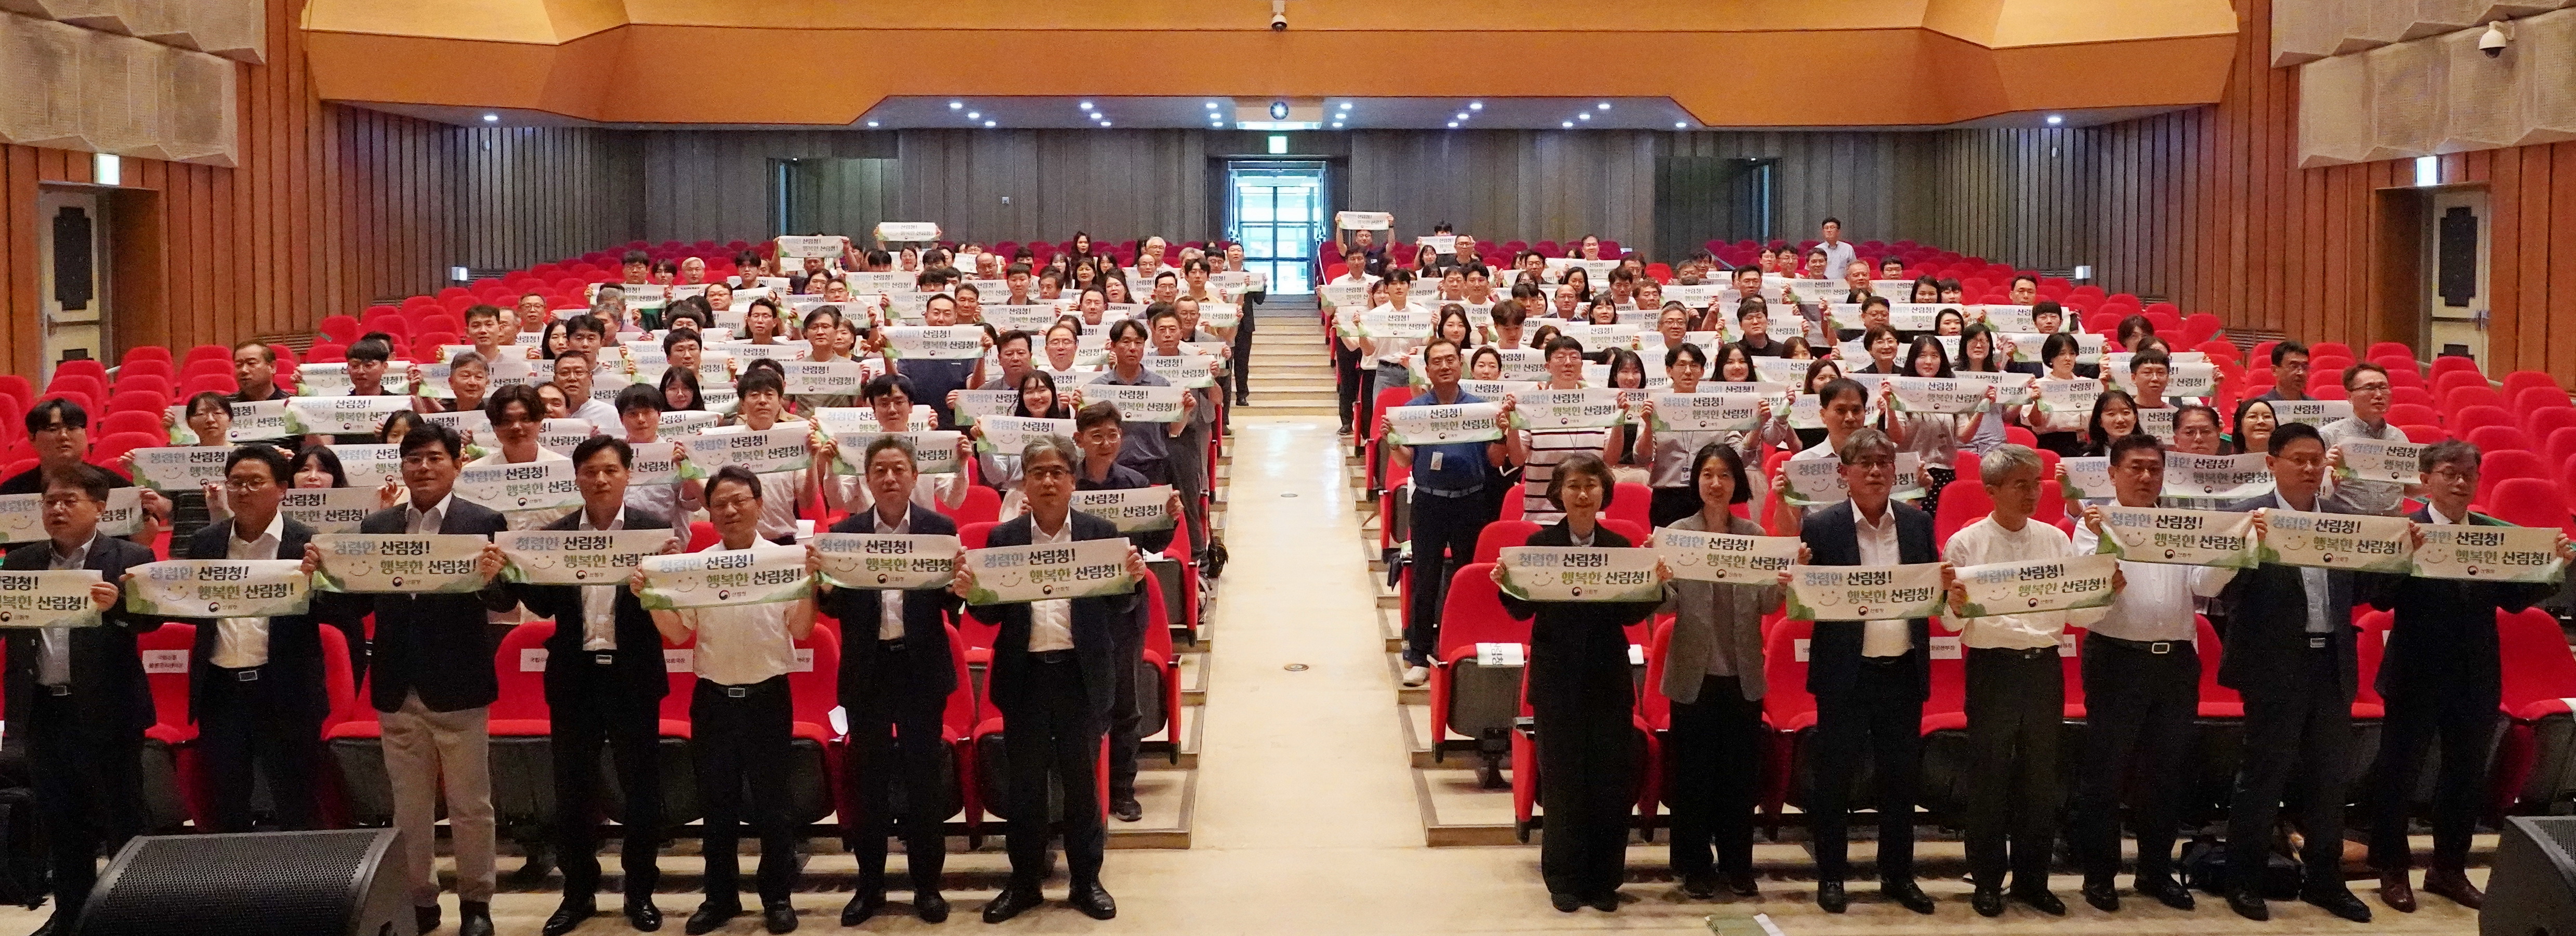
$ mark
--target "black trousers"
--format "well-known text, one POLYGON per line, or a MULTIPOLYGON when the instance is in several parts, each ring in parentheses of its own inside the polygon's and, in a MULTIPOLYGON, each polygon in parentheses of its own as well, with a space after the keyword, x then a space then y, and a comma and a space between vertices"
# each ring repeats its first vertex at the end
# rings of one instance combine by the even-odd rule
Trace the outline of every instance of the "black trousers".
POLYGON ((1538 744, 1539 798, 1544 817, 1541 858, 1542 877, 1551 894, 1572 894, 1586 899, 1614 893, 1622 882, 1638 760, 1636 733, 1630 716, 1635 705, 1630 672, 1625 660, 1553 660, 1543 655, 1533 657, 1529 665, 1557 670, 1533 681, 1554 688, 1530 694, 1538 744))
POLYGON ((215 832, 253 832, 252 809, 255 770, 268 776, 279 828, 287 830, 319 829, 316 779, 321 756, 320 725, 322 712, 310 712, 296 696, 311 693, 311 686, 290 686, 285 680, 262 678, 242 682, 239 674, 273 675, 260 669, 228 669, 209 666, 208 685, 194 713, 200 731, 197 743, 210 777, 215 832))
POLYGON ((2154 644, 2131 643, 2095 634, 2086 639, 2081 663, 2087 718, 2068 841, 2088 883, 2111 884, 2120 864, 2120 809, 2124 788, 2136 791, 2130 826, 2136 842, 2138 880, 2171 879, 2174 846, 2193 747, 2200 669, 2193 643, 2186 641, 2163 642, 2166 653, 2153 653, 2154 644))
POLYGON ((1337 348, 1335 359, 1341 421, 1344 427, 1356 427, 1368 416, 1364 402, 1370 397, 1369 384, 1374 380, 1374 366, 1363 367, 1362 355, 1355 351, 1343 352, 1337 348))
POLYGON ((589 898, 597 892, 601 874, 598 821, 605 799, 600 767, 604 747, 613 762, 625 806, 620 820, 623 893, 629 899, 649 898, 658 883, 658 850, 665 824, 658 760, 659 700, 636 692, 615 678, 614 667, 597 664, 592 653, 571 657, 556 656, 551 663, 566 703, 552 705, 550 745, 557 813, 554 835, 566 898, 589 898))
POLYGON ((950 755, 941 727, 947 697, 918 684, 922 676, 902 665, 879 667, 880 684, 870 689, 868 699, 848 712, 850 763, 846 769, 859 812, 852 841, 861 892, 883 891, 888 837, 898 831, 903 835, 909 876, 916 896, 940 891, 946 842, 942 769, 950 755), (895 814, 890 793, 899 780, 904 793, 905 812, 895 814))
POLYGON ((1426 665, 1436 651, 1438 627, 1446 589, 1457 570, 1473 561, 1477 538, 1485 525, 1495 519, 1494 502, 1480 490, 1465 497, 1441 497, 1417 488, 1411 498, 1409 528, 1413 566, 1411 595, 1405 631, 1404 661, 1410 665, 1426 665))
POLYGON ((1922 701, 1915 671, 1899 657, 1869 659, 1860 666, 1856 683, 1848 692, 1817 697, 1817 720, 1813 734, 1811 826, 1819 880, 1844 880, 1848 875, 1848 829, 1852 776, 1866 753, 1873 762, 1880 834, 1877 861, 1881 880, 1912 880, 1913 814, 1919 787, 1918 756, 1922 701))
POLYGON ((2044 890, 2055 841, 2060 792, 2057 777, 2064 698, 2062 666, 2055 646, 2032 651, 1968 648, 1965 663, 1965 709, 1968 721, 1970 787, 1966 807, 1966 853, 1973 880, 1979 887, 2002 888, 2009 867, 2013 887, 2044 890))
POLYGON ((1068 870, 1076 887, 1098 881, 1106 839, 1096 787, 1098 750, 1103 729, 1090 714, 1080 666, 1071 651, 1031 655, 1024 672, 1029 703, 1009 713, 1005 735, 1008 799, 1012 810, 1007 839, 1012 885, 1035 889, 1048 873, 1048 780, 1053 776, 1062 790, 1062 832, 1068 870))
POLYGON ((1665 488, 1653 488, 1650 503, 1650 521, 1654 527, 1665 527, 1674 522, 1700 512, 1703 504, 1696 487, 1679 487, 1665 488))
POLYGON ((1706 875, 1713 869, 1731 874, 1752 872, 1752 820, 1759 780, 1762 702, 1744 699, 1738 677, 1705 675, 1693 703, 1671 702, 1668 742, 1672 763, 1670 864, 1677 878, 1706 875))
POLYGON ((2372 866, 2384 871, 2404 871, 2412 864, 2406 829, 2412 790, 2429 747, 2438 739, 2440 752, 2432 803, 2434 850, 2431 867, 2444 871, 2464 871, 2487 774, 2486 767, 2501 720, 2495 706, 2477 692, 2445 691, 2451 687, 2426 686, 2388 694, 2380 744, 2373 772, 2378 779, 2371 793, 2373 810, 2369 857, 2372 866))
POLYGON ((787 902, 796 880, 796 832, 788 812, 787 764, 792 750, 792 710, 787 677, 782 675, 749 686, 729 686, 699 678, 692 698, 692 744, 698 793, 701 803, 705 893, 710 902, 738 901, 738 826, 747 815, 762 845, 756 886, 765 905, 787 902), (747 783, 751 794, 747 805, 742 792, 747 783))
MULTIPOLYGON (((1169 624, 1151 620, 1148 602, 1138 601, 1132 613, 1133 625, 1115 630, 1114 648, 1115 666, 1113 700, 1109 730, 1109 789, 1111 800, 1134 799, 1143 718, 1149 704, 1159 705, 1159 685, 1148 686, 1141 677, 1145 628, 1169 624)), ((1160 587, 1157 583, 1149 581, 1144 587, 1160 587)), ((1177 726, 1172 726, 1172 736, 1177 738, 1177 726)))
POLYGON ((2339 886, 2346 774, 2351 757, 2351 709, 2340 688, 2334 648, 2302 649, 2298 657, 2284 662, 2279 678, 2240 689, 2245 711, 2243 757, 2236 780, 2229 816, 2229 862, 2239 887, 2257 888, 2270 844, 2271 830, 2286 789, 2295 781, 2299 788, 2298 820, 2306 834, 2302 857, 2310 886, 2329 881, 2339 886))
POLYGON ((1241 313, 1232 343, 1232 379, 1235 401, 1240 403, 1248 400, 1249 368, 1254 336, 1255 310, 1266 295, 1262 293, 1246 293, 1241 298, 1241 313))
POLYGON ((44 686, 36 686, 32 709, 25 717, 29 736, 28 758, 32 774, 38 824, 46 839, 58 916, 75 920, 93 886, 102 847, 110 856, 144 828, 144 807, 140 787, 141 735, 111 736, 114 727, 83 724, 72 696, 52 696, 44 686))

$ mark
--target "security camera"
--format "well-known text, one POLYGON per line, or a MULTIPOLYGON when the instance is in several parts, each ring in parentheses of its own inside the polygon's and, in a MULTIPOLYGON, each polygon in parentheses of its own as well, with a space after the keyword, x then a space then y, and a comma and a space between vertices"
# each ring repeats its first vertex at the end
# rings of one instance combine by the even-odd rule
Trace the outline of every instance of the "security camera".
POLYGON ((1286 0, 1273 0, 1272 5, 1273 15, 1270 21, 1270 29, 1275 32, 1284 31, 1288 28, 1288 22, 1285 15, 1286 5, 1286 0))
POLYGON ((2499 20, 2490 24, 2478 41, 2478 47, 2483 54, 2490 58, 2499 58, 2510 42, 2510 37, 2502 27, 2504 21, 2499 20))

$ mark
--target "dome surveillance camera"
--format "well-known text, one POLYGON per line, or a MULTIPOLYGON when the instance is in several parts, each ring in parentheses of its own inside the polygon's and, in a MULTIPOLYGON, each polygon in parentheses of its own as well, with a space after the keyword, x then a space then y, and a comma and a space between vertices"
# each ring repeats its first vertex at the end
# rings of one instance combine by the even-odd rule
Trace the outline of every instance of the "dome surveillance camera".
POLYGON ((1271 5, 1273 13, 1270 22, 1270 29, 1275 32, 1284 31, 1289 27, 1285 14, 1286 6, 1286 0, 1273 0, 1271 5))
POLYGON ((2478 47, 2483 54, 2490 58, 2498 58, 2508 45, 2510 40, 2509 36, 2502 28, 2503 20, 2492 22, 2478 40, 2478 47))

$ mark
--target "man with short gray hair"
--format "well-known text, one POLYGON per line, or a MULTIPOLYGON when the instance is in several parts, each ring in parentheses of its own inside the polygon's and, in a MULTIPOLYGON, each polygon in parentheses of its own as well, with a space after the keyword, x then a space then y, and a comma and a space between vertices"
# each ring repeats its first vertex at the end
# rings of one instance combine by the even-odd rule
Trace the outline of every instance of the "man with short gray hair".
MULTIPOLYGON (((2056 830, 2058 745, 2065 696, 2059 638, 2073 615, 2098 616, 2093 612, 2046 611, 1963 618, 1967 596, 1964 584, 1952 584, 1944 626, 1963 631, 1969 747, 1966 848, 1974 890, 1971 904, 1979 914, 1993 918, 2004 913, 2006 867, 2012 872, 2011 897, 2051 915, 2064 915, 2066 906, 2046 888, 2056 830)), ((1951 535, 1943 557, 1955 568, 2074 557, 2069 537, 2052 525, 2034 522, 2044 465, 2034 449, 2006 443, 1985 456, 1980 466, 1982 484, 1992 500, 1994 512, 1951 535)))

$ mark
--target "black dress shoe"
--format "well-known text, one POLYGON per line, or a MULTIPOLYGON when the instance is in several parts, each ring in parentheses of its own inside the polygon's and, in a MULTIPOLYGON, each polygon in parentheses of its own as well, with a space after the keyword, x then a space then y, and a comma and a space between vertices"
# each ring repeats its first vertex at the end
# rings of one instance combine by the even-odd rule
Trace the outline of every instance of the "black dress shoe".
POLYGON ((72 916, 58 909, 56 913, 49 917, 31 936, 69 936, 76 927, 76 921, 72 916))
POLYGON ((1074 884, 1068 893, 1068 902, 1079 911, 1095 920, 1111 920, 1117 915, 1116 904, 1104 887, 1096 881, 1074 884))
POLYGON ((459 936, 494 936, 495 928, 489 913, 488 902, 460 901, 459 936))
POLYGON ((2241 887, 2230 890, 2227 896, 2227 902, 2230 908, 2240 916, 2258 922, 2267 922, 2269 918, 2268 909, 2263 897, 2258 893, 2241 887))
POLYGON ((1971 903, 1972 907, 1979 915, 1991 918, 2001 916, 2004 911, 2004 895, 2000 888, 1978 887, 1972 892, 1971 903))
POLYGON ((623 908, 623 913, 632 928, 640 932, 654 932, 659 930, 663 921, 662 914, 649 896, 637 898, 627 898, 623 908))
POLYGON ((2044 913, 2054 916, 2065 916, 2067 912, 2066 906, 2061 899, 2043 887, 2037 888, 2014 888, 2011 893, 2012 898, 2044 913))
POLYGON ((1759 895, 1758 884, 1753 874, 1749 872, 1731 872, 1723 876, 1726 888, 1737 896, 1750 897, 1759 895))
POLYGON ((1693 872, 1682 875, 1680 888, 1685 895, 1693 899, 1707 900, 1716 897, 1720 885, 1718 877, 1714 872, 1693 872))
POLYGON ((2321 908, 2338 917, 2357 923, 2371 922, 2372 912, 2357 896, 2338 884, 2330 889, 2322 889, 2305 892, 2301 896, 2302 901, 2321 908))
POLYGON ((923 922, 934 924, 942 923, 948 918, 950 911, 949 902, 936 891, 921 891, 916 893, 914 904, 917 917, 923 922))
POLYGON ((763 920, 766 931, 772 934, 783 934, 793 932, 798 928, 799 922, 798 914, 792 904, 783 901, 775 903, 765 903, 763 911, 763 920))
POLYGON ((1575 894, 1563 892, 1551 892, 1550 897, 1552 906, 1558 911, 1564 913, 1574 913, 1584 905, 1582 899, 1575 894))
POLYGON ((1843 881, 1826 880, 1817 882, 1816 903, 1824 912, 1839 914, 1846 912, 1849 901, 1843 881))
POLYGON ((2150 897, 2173 909, 2191 911, 2196 909, 2196 900, 2190 889, 2168 876, 2142 877, 2135 881, 2135 890, 2142 895, 2150 897))
POLYGON ((738 901, 710 901, 703 903, 687 920, 684 929, 687 936, 700 936, 720 927, 742 912, 738 901))
POLYGON ((860 891, 853 896, 841 911, 839 919, 840 927, 853 927, 858 926, 886 905, 886 900, 882 890, 868 888, 860 891))
POLYGON ((1598 911, 1615 913, 1618 909, 1620 902, 1615 892, 1596 895, 1585 901, 1586 905, 1598 911))
POLYGON ((2083 900, 2092 907, 2103 912, 2118 912, 2120 908, 2120 900, 2115 886, 2109 881, 2087 881, 2081 888, 2079 892, 2083 900))
POLYGON ((1910 879, 1898 881, 1886 881, 1882 883, 1882 894, 1907 909, 1919 914, 1930 915, 1936 911, 1936 903, 1910 879))
POLYGON ((415 906, 416 933, 426 934, 438 929, 441 924, 441 909, 438 905, 415 906))
POLYGON ((594 902, 575 898, 563 900, 556 911, 544 921, 541 932, 545 936, 561 936, 578 927, 597 912, 594 902))
POLYGON ((982 907, 981 915, 985 923, 992 924, 1004 922, 1024 912, 1040 905, 1043 901, 1042 896, 1034 886, 1025 888, 1015 885, 1006 887, 982 907))
POLYGON ((1132 797, 1113 799, 1110 808, 1111 815, 1123 822, 1139 822, 1143 815, 1141 804, 1132 797))

